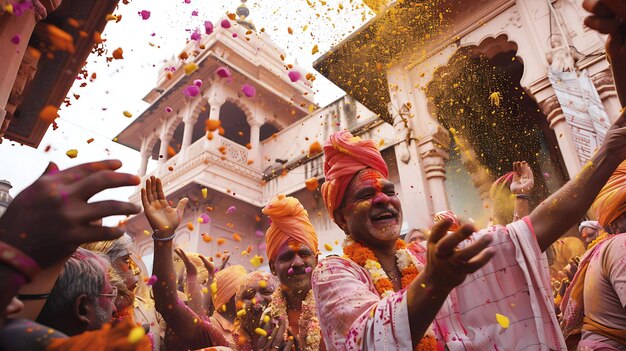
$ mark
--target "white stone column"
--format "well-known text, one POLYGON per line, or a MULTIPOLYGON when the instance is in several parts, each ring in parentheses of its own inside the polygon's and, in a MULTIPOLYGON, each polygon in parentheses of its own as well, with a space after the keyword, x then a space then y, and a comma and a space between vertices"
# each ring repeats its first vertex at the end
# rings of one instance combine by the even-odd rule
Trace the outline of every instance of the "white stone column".
POLYGON ((447 151, 442 145, 449 145, 450 140, 446 130, 441 127, 438 132, 431 136, 424 138, 418 143, 418 147, 425 172, 426 180, 431 196, 432 204, 434 213, 441 211, 449 210, 449 206, 447 192, 445 185, 446 176, 445 163, 449 158, 447 151))
POLYGON ((256 164, 260 168, 261 162, 260 137, 260 130, 262 123, 253 118, 248 121, 250 128, 250 143, 251 147, 248 155, 248 159, 253 161, 252 165, 256 164))
POLYGON ((151 152, 148 148, 149 144, 149 142, 148 138, 142 137, 142 143, 140 152, 141 154, 141 161, 139 171, 139 176, 142 177, 146 175, 147 170, 147 166, 150 156, 151 152))
POLYGON ((550 126, 555 132, 559 146, 560 151, 564 161, 570 179, 573 179, 577 173, 581 170, 581 166, 579 157, 571 131, 571 127, 567 123, 564 115, 556 96, 553 96, 538 104, 542 111, 546 116, 550 126))
POLYGON ((166 162, 168 158, 167 149, 168 151, 169 144, 172 138, 172 135, 166 134, 162 134, 160 137, 160 141, 159 160, 158 159, 159 164, 162 164, 166 162))
POLYGON ((221 107, 225 103, 225 99, 221 97, 213 95, 208 98, 208 102, 210 106, 210 109, 208 118, 212 120, 219 120, 221 107))
POLYGON ((615 85, 611 71, 608 69, 598 73, 591 77, 592 80, 597 90, 605 110, 612 124, 614 122, 619 118, 619 112, 622 107, 617 94, 615 85))

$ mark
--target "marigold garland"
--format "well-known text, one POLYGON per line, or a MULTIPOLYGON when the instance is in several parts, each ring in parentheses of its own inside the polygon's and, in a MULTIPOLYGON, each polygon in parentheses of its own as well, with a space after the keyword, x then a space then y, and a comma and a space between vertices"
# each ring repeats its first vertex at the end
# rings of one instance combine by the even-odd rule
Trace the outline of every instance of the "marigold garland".
MULTIPOLYGON (((298 341, 300 346, 299 350, 306 351, 318 351, 319 349, 322 337, 314 299, 313 291, 311 288, 302 304, 302 308, 300 318, 298 323, 299 329, 298 341)), ((272 301, 266 310, 266 314, 275 318, 288 315, 287 310, 287 305, 282 288, 277 288, 272 295, 272 301)))
MULTIPOLYGON (((372 250, 367 247, 362 245, 355 241, 350 237, 346 237, 343 244, 343 251, 345 256, 368 271, 376 289, 382 298, 392 295, 394 292, 394 287, 386 272, 382 268, 376 256, 372 250)), ((399 238, 396 242, 396 264, 402 276, 401 281, 402 288, 406 288, 420 273, 416 265, 418 263, 408 251, 406 243, 399 238)), ((421 340, 416 349, 418 351, 437 351, 437 342, 431 325, 421 340)))

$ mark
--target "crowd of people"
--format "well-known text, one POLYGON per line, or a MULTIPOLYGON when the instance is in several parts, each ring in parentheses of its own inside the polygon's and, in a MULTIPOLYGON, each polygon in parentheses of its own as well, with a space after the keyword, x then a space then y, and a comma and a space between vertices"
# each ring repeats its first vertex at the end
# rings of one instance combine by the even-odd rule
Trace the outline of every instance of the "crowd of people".
MULTIPOLYGON (((376 143, 342 131, 332 134, 323 147, 325 180, 320 189, 329 216, 344 233, 343 255, 319 259, 318 238, 307 212, 296 198, 277 194, 262 210, 272 221, 266 233, 266 254, 271 272, 247 271, 243 266, 222 264, 196 253, 182 251, 172 243, 188 202, 186 198, 173 205, 165 196, 160 178, 150 177, 140 189, 144 213, 153 231, 154 255, 152 276, 148 276, 141 258, 133 253, 132 239, 119 227, 104 227, 100 219, 114 215, 133 215, 143 209, 129 202, 118 201, 87 202, 94 195, 106 189, 139 185, 139 176, 117 172, 122 163, 113 160, 83 164, 62 171, 52 162, 41 177, 17 196, 0 220, 0 303, 0 350, 465 350, 626 350, 626 234, 626 152, 626 113, 623 109, 596 153, 577 176, 532 210, 528 204, 534 181, 529 165, 522 161, 493 185, 491 195, 495 202, 492 225, 480 230, 459 220, 450 211, 436 214, 433 228, 412 230, 401 240, 402 206, 376 143), (579 225, 580 238, 561 235, 579 225), (598 221, 582 221, 590 212, 598 221)), ((592 14, 584 21, 588 27, 608 35, 606 48, 621 105, 626 106, 626 2, 617 0, 585 0, 583 6, 592 14)))

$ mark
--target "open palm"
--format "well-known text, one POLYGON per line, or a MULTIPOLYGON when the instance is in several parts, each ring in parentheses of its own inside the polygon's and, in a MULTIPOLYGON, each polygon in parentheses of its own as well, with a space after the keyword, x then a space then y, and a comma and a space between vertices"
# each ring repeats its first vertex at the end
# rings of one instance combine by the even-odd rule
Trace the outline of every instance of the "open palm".
POLYGON ((510 186, 510 190, 512 194, 529 194, 534 186, 534 179, 532 170, 526 161, 521 162, 514 162, 513 169, 514 175, 510 186))
POLYGON ((188 199, 184 198, 180 200, 176 208, 170 206, 164 194, 162 186, 161 180, 153 176, 146 180, 146 187, 141 189, 141 197, 145 215, 153 230, 159 230, 158 236, 163 237, 171 235, 176 229, 180 223, 188 199))

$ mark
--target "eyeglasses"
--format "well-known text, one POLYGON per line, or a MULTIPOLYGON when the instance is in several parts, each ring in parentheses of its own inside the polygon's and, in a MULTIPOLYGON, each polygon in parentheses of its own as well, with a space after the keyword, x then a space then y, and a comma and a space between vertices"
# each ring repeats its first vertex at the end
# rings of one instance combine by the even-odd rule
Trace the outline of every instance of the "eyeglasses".
POLYGON ((103 294, 98 294, 98 296, 110 298, 114 299, 117 297, 118 291, 117 287, 113 286, 111 290, 111 293, 103 294))

